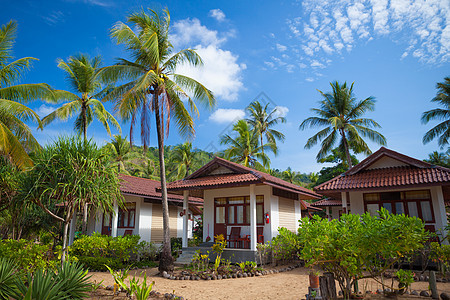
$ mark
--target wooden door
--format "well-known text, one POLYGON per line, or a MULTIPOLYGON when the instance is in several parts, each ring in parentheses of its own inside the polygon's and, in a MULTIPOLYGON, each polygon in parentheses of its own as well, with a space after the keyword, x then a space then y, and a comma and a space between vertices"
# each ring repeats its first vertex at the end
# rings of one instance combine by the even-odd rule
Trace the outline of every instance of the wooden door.
POLYGON ((216 205, 215 208, 215 217, 214 232, 214 236, 222 234, 226 240, 227 237, 227 233, 226 214, 226 207, 224 206, 220 206, 216 205))
POLYGON ((112 214, 110 213, 105 213, 103 214, 102 229, 102 235, 106 235, 111 236, 112 217, 112 214))

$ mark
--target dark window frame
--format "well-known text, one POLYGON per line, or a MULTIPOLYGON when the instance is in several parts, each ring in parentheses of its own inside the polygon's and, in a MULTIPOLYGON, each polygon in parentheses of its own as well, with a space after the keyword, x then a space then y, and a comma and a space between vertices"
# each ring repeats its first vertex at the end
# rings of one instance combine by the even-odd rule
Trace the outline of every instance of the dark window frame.
POLYGON ((121 228, 135 228, 136 212, 136 202, 128 202, 125 204, 134 204, 134 207, 126 208, 128 207, 123 208, 119 208, 118 213, 118 223, 117 221, 118 226, 116 227, 121 228), (134 213, 133 224, 130 224, 130 212, 133 211, 134 213), (124 216, 126 213, 128 216, 127 221, 128 219, 128 224, 123 224, 124 216))
MULTIPOLYGON (((247 220, 247 212, 250 208, 249 200, 250 196, 234 196, 230 197, 218 197, 214 198, 214 221, 217 225, 217 212, 216 207, 225 207, 225 223, 219 223, 228 226, 250 226, 250 220, 247 220), (237 206, 243 206, 243 223, 237 223, 237 206), (229 204, 229 198, 235 198, 238 197, 244 197, 244 203, 233 204, 229 204), (229 222, 229 210, 230 206, 234 208, 234 218, 233 223, 229 222), (216 201, 218 199, 226 199, 226 204, 217 204, 216 201), (248 200, 248 203, 245 201, 248 200)), ((264 225, 264 195, 256 195, 256 197, 262 197, 263 201, 260 203, 256 203, 256 206, 262 206, 262 223, 257 223, 257 225, 264 225)), ((258 221, 258 215, 257 218, 258 221)))
POLYGON ((418 218, 422 220, 426 224, 431 224, 436 223, 433 204, 432 200, 431 191, 429 190, 416 190, 412 191, 403 191, 399 192, 401 195, 400 199, 390 200, 379 200, 382 198, 381 195, 384 192, 370 193, 364 193, 363 195, 364 205, 364 209, 367 213, 367 204, 378 204, 380 209, 384 203, 390 203, 392 208, 392 213, 396 215, 396 210, 395 203, 399 203, 399 202, 403 203, 404 214, 409 216, 409 210, 408 203, 415 202, 417 208, 418 218), (430 198, 409 199, 405 199, 404 192, 422 192, 427 191, 430 198), (432 219, 431 221, 426 221, 423 219, 423 215, 422 211, 421 202, 429 202, 430 206, 431 213, 432 219), (366 197, 367 194, 378 194, 378 200, 367 200, 366 197))

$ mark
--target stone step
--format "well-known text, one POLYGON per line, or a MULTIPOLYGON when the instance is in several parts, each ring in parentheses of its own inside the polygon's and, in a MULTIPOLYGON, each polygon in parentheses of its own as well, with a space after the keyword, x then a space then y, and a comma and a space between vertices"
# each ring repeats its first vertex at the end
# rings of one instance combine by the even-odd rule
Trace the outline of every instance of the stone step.
POLYGON ((183 247, 182 252, 175 262, 178 264, 190 264, 195 253, 196 249, 192 248, 184 248, 183 247))

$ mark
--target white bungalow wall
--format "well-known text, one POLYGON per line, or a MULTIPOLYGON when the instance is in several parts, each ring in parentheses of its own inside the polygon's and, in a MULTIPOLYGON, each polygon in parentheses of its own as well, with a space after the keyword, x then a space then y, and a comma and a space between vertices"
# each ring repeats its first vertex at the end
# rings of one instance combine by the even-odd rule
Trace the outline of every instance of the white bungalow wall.
MULTIPOLYGON (((296 231, 298 228, 298 221, 301 217, 301 209, 300 202, 272 195, 272 187, 265 185, 257 185, 255 188, 255 195, 264 195, 264 213, 269 213, 269 224, 264 223, 264 240, 265 242, 270 240, 278 234, 278 228, 284 224, 283 221, 287 221, 289 225, 289 230, 296 231), (282 203, 290 202, 291 210, 289 214, 284 214, 281 218, 281 224, 280 221, 280 217, 279 202, 281 198, 282 203)), ((235 187, 207 190, 204 191, 204 216, 203 241, 206 241, 208 236, 213 240, 214 234, 214 198, 221 197, 246 196, 250 194, 250 186, 245 186, 243 187, 235 187)), ((241 235, 250 235, 250 226, 241 226, 241 235)), ((230 234, 231 227, 229 225, 227 234, 230 234)))

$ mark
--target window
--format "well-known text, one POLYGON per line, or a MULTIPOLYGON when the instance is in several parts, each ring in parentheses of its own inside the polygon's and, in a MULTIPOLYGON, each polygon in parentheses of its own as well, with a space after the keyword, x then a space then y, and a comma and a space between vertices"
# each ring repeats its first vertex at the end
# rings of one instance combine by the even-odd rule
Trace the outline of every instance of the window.
POLYGON ((127 202, 129 203, 125 203, 125 209, 121 208, 119 208, 118 217, 118 228, 134 228, 135 226, 135 221, 136 203, 134 202, 127 202))
MULTIPOLYGON (((215 207, 215 220, 216 224, 224 224, 226 220, 227 225, 250 225, 250 196, 240 196, 238 197, 222 197, 214 199, 215 207)), ((262 225, 264 222, 264 195, 256 195, 256 216, 258 225, 262 225)))
POLYGON ((371 193, 364 194, 365 211, 368 211, 371 215, 375 215, 379 208, 383 207, 393 214, 404 214, 420 218, 426 223, 433 223, 435 222, 431 198, 430 190, 421 190, 419 191, 391 192, 371 193))

